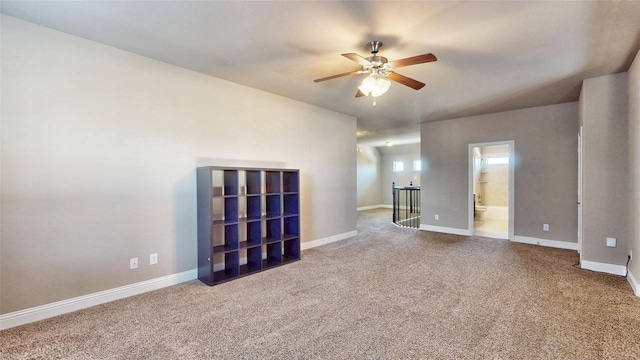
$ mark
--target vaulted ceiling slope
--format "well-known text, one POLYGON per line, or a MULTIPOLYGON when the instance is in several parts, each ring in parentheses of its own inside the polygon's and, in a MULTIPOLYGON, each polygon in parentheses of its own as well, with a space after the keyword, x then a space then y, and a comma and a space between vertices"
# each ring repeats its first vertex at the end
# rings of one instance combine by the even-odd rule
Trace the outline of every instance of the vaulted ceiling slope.
POLYGON ((626 71, 640 46, 640 1, 507 1, 503 2, 381 1, 75 1, 4 1, 0 3, 2 13, 81 37, 220 78, 357 117, 360 143, 379 146, 390 140, 397 144, 417 142, 419 123, 578 100, 582 79, 626 71), (371 40, 381 40, 384 44, 379 54, 393 60, 426 53, 434 53, 439 61, 402 68, 400 73, 425 83, 425 87, 418 91, 396 83, 372 106, 371 97, 354 98, 361 77, 353 76, 314 84, 316 78, 359 69, 357 65, 339 54, 354 52, 366 57, 370 54, 364 45, 371 40))

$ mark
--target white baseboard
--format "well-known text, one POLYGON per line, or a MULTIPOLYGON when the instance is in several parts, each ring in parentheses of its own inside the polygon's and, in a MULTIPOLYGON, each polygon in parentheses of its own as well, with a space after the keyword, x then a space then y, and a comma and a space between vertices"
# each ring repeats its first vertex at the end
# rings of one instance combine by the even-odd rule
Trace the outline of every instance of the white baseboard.
MULTIPOLYGON (((166 287, 197 279, 197 268, 183 272, 128 285, 102 291, 56 302, 0 315, 0 330, 6 329, 49 318, 94 306, 166 287)), ((357 236, 357 230, 324 238, 301 244, 301 249, 303 250, 323 245, 357 236)))
POLYGON ((328 237, 307 242, 301 243, 301 250, 305 250, 319 246, 325 245, 334 242, 357 236, 357 230, 348 232, 328 237))
POLYGON ((581 268, 593 271, 611 274, 615 275, 626 276, 626 266, 595 262, 582 260, 581 263, 581 268))
POLYGON ((170 286, 192 280, 197 279, 197 268, 183 272, 128 285, 77 297, 35 307, 0 315, 0 330, 6 329, 56 316, 101 304, 170 286))
POLYGON ((430 231, 435 232, 453 234, 457 235, 470 236, 472 235, 470 231, 467 229, 450 228, 446 227, 434 226, 432 225, 420 224, 420 230, 430 231))
POLYGON ((373 205, 369 206, 359 207, 357 209, 358 212, 361 211, 373 210, 374 209, 382 208, 385 206, 380 204, 378 205, 373 205))
POLYGON ((553 240, 537 238, 522 236, 515 235, 512 241, 515 242, 529 244, 538 245, 548 247, 558 248, 572 250, 578 251, 578 242, 574 243, 570 242, 553 240))
POLYGON ((640 297, 640 285, 633 275, 632 271, 631 273, 630 271, 627 276, 627 279, 632 288, 635 295, 639 297, 640 297))

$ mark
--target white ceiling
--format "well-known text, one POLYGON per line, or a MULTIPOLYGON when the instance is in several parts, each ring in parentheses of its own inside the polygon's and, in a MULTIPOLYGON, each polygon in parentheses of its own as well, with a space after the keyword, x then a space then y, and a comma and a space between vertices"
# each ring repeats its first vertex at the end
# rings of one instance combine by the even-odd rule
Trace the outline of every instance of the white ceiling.
POLYGON ((509 1, 505 2, 299 1, 4 1, 0 3, 2 13, 162 61, 265 91, 358 117, 359 144, 383 146, 387 140, 399 144, 419 142, 419 123, 578 100, 582 79, 626 71, 640 46, 640 1, 509 1), (425 83, 426 87, 417 91, 397 83, 372 106, 371 98, 354 98, 360 79, 357 75, 314 84, 313 79, 358 69, 358 65, 343 57, 341 53, 355 52, 365 57, 370 55, 364 45, 371 40, 381 40, 384 44, 379 54, 393 60, 426 53, 434 53, 439 61, 402 68, 397 72, 425 83))

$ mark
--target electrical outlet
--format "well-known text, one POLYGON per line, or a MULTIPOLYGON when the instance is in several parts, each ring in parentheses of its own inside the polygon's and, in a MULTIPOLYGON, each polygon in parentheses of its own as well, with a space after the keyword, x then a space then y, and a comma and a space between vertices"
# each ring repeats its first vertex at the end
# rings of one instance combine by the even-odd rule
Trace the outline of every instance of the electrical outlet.
POLYGON ((152 253, 154 254, 150 254, 149 260, 149 264, 152 265, 157 264, 158 262, 158 254, 156 253, 152 253))
POLYGON ((549 224, 543 224, 543 231, 549 231, 549 224))
POLYGON ((135 258, 131 258, 130 261, 130 269, 134 269, 138 268, 138 259, 137 257, 135 258))
POLYGON ((435 220, 439 220, 439 214, 435 214, 435 220))
POLYGON ((632 250, 629 250, 629 260, 632 260, 633 259, 632 254, 632 250))
POLYGON ((617 239, 615 238, 607 237, 606 240, 606 246, 609 247, 616 247, 617 245, 617 239))

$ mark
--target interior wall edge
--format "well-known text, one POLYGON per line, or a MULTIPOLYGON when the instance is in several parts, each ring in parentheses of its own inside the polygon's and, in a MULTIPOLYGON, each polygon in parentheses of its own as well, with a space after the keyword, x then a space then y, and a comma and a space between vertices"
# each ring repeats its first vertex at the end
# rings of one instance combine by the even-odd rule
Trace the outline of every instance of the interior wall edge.
POLYGON ((636 279, 631 271, 629 271, 627 275, 627 280, 629 283, 634 293, 637 297, 640 297, 640 284, 636 279))

